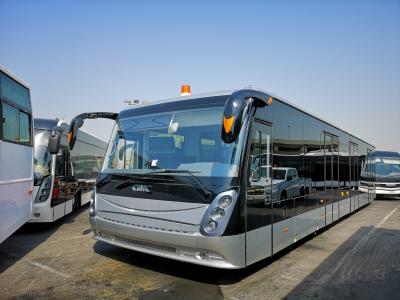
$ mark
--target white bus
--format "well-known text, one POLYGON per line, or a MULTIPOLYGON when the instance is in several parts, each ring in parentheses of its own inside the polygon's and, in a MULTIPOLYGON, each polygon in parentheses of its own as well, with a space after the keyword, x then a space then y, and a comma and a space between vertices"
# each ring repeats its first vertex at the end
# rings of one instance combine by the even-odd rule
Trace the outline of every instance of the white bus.
POLYGON ((52 222, 68 214, 77 208, 89 202, 93 187, 102 164, 107 143, 102 140, 94 136, 83 131, 79 130, 76 146, 72 152, 68 147, 67 134, 69 126, 66 122, 53 119, 42 119, 34 118, 34 125, 34 203, 32 216, 29 222, 52 222), (48 147, 49 139, 54 129, 63 133, 60 136, 60 148, 57 154, 50 154, 48 147))
POLYGON ((371 170, 375 170, 375 179, 374 181, 376 194, 376 198, 389 197, 400 197, 400 152, 384 151, 375 151, 370 154, 370 158, 367 164, 364 165, 360 185, 360 190, 366 190, 367 186, 367 182, 370 176, 371 170))
MULTIPOLYGON (((95 239, 109 244, 168 258, 219 268, 242 268, 277 253, 286 247, 370 203, 373 199, 371 173, 365 193, 358 189, 360 166, 364 164, 368 153, 374 146, 339 128, 275 96, 258 90, 248 89, 178 98, 136 106, 117 113, 87 113, 79 115, 71 121, 70 148, 74 145, 76 134, 84 119, 111 118, 116 122, 89 209, 90 219, 95 239), (297 169, 297 174, 287 177, 288 181, 298 181, 295 177, 301 177, 308 187, 299 193, 280 188, 274 179, 274 171, 284 168, 297 169), (319 158, 307 154, 320 150, 319 158)), ((293 184, 287 184, 288 189, 299 189, 293 184)))
POLYGON ((32 121, 32 110, 30 96, 30 87, 25 83, 0 66, 0 114, 2 122, 0 122, 0 243, 2 242, 20 227, 29 220, 32 209, 33 160, 32 121))

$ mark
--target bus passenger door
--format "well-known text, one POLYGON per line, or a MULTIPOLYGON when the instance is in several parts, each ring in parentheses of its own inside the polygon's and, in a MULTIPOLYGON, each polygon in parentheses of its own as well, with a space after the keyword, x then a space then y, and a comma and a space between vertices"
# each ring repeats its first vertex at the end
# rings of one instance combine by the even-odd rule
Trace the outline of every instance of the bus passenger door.
POLYGON ((330 134, 325 132, 324 137, 324 178, 325 184, 324 191, 322 199, 325 205, 325 225, 330 225, 333 221, 333 201, 334 173, 333 140, 333 136, 330 134))
POLYGON ((272 251, 271 222, 271 186, 272 182, 271 177, 271 125, 258 120, 254 120, 251 136, 251 140, 250 151, 248 159, 247 190, 247 198, 246 239, 246 264, 248 265, 271 255, 272 251))
POLYGON ((371 155, 373 151, 374 150, 368 149, 367 150, 367 155, 366 159, 367 167, 367 175, 368 181, 367 179, 368 191, 368 203, 370 203, 374 200, 376 195, 375 190, 375 158, 371 155))
POLYGON ((359 178, 358 171, 358 145, 350 141, 349 146, 349 168, 350 184, 351 206, 351 211, 355 211, 359 207, 358 190, 358 182, 359 178))
POLYGON ((73 182, 72 170, 70 160, 69 150, 65 147, 62 147, 56 157, 55 176, 52 195, 51 204, 53 208, 53 221, 58 219, 68 213, 72 210, 72 203, 74 195, 75 189, 73 182))

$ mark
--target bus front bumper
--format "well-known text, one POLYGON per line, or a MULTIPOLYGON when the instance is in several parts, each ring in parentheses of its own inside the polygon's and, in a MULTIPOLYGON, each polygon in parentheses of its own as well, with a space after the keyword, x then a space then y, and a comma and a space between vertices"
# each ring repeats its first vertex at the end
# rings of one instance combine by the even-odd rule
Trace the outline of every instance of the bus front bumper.
POLYGON ((192 234, 175 232, 146 228, 141 227, 102 218, 98 216, 90 217, 90 219, 95 239, 104 242, 117 246, 145 253, 176 260, 210 267, 226 269, 237 269, 245 267, 245 234, 217 237, 210 237, 204 236, 199 233, 192 234))
POLYGON ((377 186, 376 190, 376 194, 379 195, 387 195, 396 196, 400 196, 400 189, 396 189, 382 188, 378 188, 377 186))

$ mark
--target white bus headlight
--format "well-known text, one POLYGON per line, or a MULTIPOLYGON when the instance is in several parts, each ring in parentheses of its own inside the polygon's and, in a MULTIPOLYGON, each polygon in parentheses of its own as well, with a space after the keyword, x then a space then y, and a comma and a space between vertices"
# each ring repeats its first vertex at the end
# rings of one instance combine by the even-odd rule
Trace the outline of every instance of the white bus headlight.
POLYGON ((217 228, 218 225, 216 221, 215 223, 215 221, 210 219, 205 229, 206 229, 207 232, 214 232, 217 228))
POLYGON ((221 207, 217 207, 213 209, 210 215, 212 220, 217 221, 223 218, 225 214, 224 208, 223 210, 221 207))
POLYGON ((44 178, 41 184, 38 192, 34 201, 36 203, 44 202, 48 200, 50 192, 49 188, 51 185, 53 178, 53 176, 48 176, 44 178))
POLYGON ((228 195, 221 197, 218 201, 218 206, 223 209, 225 209, 229 207, 232 203, 232 197, 229 195, 228 195))
POLYGON ((92 217, 94 217, 96 213, 95 207, 96 203, 96 190, 94 187, 91 197, 89 207, 89 215, 92 217))
POLYGON ((272 185, 272 192, 275 193, 278 191, 278 186, 276 185, 272 185))
POLYGON ((203 217, 201 222, 200 231, 203 235, 212 236, 222 236, 227 226, 236 203, 238 196, 237 192, 234 190, 229 191, 221 193, 217 195, 207 209, 203 217))

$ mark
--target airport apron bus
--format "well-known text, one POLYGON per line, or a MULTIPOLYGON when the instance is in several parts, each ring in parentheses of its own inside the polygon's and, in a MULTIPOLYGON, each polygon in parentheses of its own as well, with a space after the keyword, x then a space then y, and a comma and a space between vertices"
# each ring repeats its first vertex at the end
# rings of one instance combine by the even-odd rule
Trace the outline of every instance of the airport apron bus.
POLYGON ((29 220, 32 209, 33 160, 32 127, 32 111, 30 95, 30 87, 25 83, 14 76, 4 68, 0 66, 0 114, 2 122, 0 122, 0 243, 2 242, 20 227, 29 220))
MULTIPOLYGON (((400 197, 400 152, 382 151, 376 151, 372 153, 371 158, 375 167, 375 183, 376 198, 389 197, 400 197)), ((367 189, 368 182, 363 180, 364 177, 368 177, 366 173, 368 172, 368 167, 369 169, 372 161, 368 161, 368 163, 364 166, 362 176, 362 181, 360 181, 360 190, 365 192, 367 189)))
POLYGON ((70 213, 75 209, 89 202, 96 178, 103 162, 105 151, 107 144, 102 140, 81 130, 79 130, 75 147, 73 151, 69 151, 67 134, 69 126, 66 122, 54 119, 42 119, 34 118, 34 181, 33 196, 34 200, 32 216, 29 222, 52 222, 70 213), (48 149, 49 138, 53 135, 55 131, 60 132, 60 146, 57 154, 51 154, 48 149))
POLYGON ((219 268, 243 268, 278 252, 299 240, 355 211, 373 201, 372 173, 365 193, 358 189, 361 166, 374 146, 269 93, 252 89, 184 97, 145 104, 124 110, 119 113, 84 113, 71 120, 69 147, 74 148, 75 134, 86 119, 107 118, 116 120, 89 209, 90 219, 95 239, 117 246, 181 261, 219 268), (284 176, 278 172, 288 172, 284 176))

